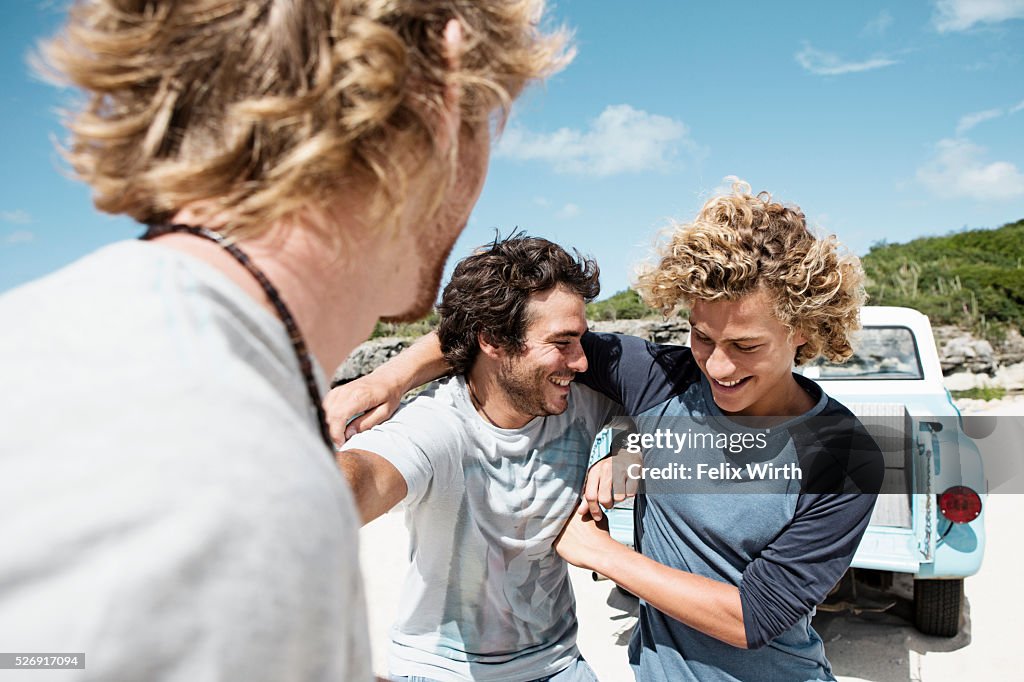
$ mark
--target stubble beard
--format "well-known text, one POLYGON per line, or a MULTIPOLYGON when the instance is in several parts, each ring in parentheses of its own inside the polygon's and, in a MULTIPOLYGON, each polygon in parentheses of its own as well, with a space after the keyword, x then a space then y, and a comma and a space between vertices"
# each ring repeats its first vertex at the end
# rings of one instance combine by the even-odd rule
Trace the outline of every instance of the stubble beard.
MULTIPOLYGON (((447 200, 438 209, 436 223, 426 222, 432 226, 424 236, 426 254, 419 271, 419 281, 416 286, 417 294, 412 305, 405 311, 393 316, 381 318, 385 322, 409 322, 421 319, 432 310, 437 299, 445 265, 458 237, 462 234, 468 224, 470 213, 478 198, 486 175, 486 156, 482 157, 483 164, 478 163, 479 157, 472 155, 476 144, 468 138, 463 139, 464 130, 460 130, 459 154, 456 167, 464 170, 469 168, 472 174, 459 177, 449 189, 447 200)), ((480 130, 487 131, 486 125, 480 130)), ((477 153, 487 153, 478 149, 477 153)))
POLYGON ((544 396, 544 385, 547 380, 547 373, 541 368, 528 372, 517 366, 515 358, 508 358, 501 364, 497 378, 498 385, 505 393, 514 409, 521 413, 534 417, 559 414, 565 410, 554 411, 546 404, 544 396))
POLYGON ((445 265, 457 239, 462 230, 460 228, 445 246, 439 239, 432 240, 423 248, 427 251, 418 273, 418 281, 416 285, 416 297, 410 307, 404 311, 395 315, 380 318, 383 323, 405 323, 420 320, 432 311, 439 291, 445 265))

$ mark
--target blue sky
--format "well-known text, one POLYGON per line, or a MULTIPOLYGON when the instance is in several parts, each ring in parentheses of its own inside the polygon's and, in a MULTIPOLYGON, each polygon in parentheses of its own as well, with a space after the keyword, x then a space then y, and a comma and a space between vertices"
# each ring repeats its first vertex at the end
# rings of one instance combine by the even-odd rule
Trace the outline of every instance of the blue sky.
MULTIPOLYGON (((574 28, 579 55, 566 70, 524 95, 493 155, 489 179, 469 225, 453 251, 453 260, 516 226, 594 255, 602 266, 604 296, 626 287, 634 264, 649 254, 656 233, 672 219, 688 219, 733 174, 787 202, 799 204, 815 227, 838 236, 858 255, 880 240, 896 242, 968 228, 995 227, 1024 217, 1024 0, 926 0, 895 2, 735 2, 562 0, 553 6, 553 19, 574 28)), ((0 40, 3 156, 0 160, 0 292, 47 273, 100 246, 139 233, 130 221, 98 214, 92 207, 87 188, 64 176, 52 140, 61 136, 56 110, 72 96, 34 78, 25 62, 31 46, 60 25, 62 1, 9 2, 0 40)))

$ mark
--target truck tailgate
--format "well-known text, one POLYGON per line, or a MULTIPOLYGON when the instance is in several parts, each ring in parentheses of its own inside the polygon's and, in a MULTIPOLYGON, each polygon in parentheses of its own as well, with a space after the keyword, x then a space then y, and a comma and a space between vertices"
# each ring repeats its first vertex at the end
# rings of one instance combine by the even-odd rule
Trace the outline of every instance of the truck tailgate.
POLYGON ((918 455, 913 420, 902 403, 869 402, 846 404, 861 420, 882 451, 885 461, 885 478, 867 530, 853 561, 855 567, 915 573, 921 562, 930 559, 929 531, 926 521, 930 514, 932 504, 926 493, 929 488, 927 471, 922 469, 918 455))

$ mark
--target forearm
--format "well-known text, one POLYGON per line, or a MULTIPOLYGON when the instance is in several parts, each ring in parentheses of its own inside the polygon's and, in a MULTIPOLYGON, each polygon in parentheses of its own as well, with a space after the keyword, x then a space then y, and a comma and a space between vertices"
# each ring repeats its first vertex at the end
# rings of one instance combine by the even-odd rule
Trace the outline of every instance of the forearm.
POLYGON ((436 334, 430 332, 404 351, 365 376, 330 390, 324 401, 325 415, 329 425, 332 438, 336 444, 341 444, 357 433, 364 431, 382 423, 398 409, 403 395, 414 388, 448 373, 449 368, 441 353, 439 340, 436 334))
POLYGON ((336 453, 337 462, 351 489, 361 518, 362 526, 387 512, 402 500, 407 492, 407 485, 399 472, 391 464, 375 453, 358 450, 347 450, 336 453))
POLYGON ((594 556, 590 568, 605 576, 668 616, 721 641, 739 648, 747 648, 742 605, 738 588, 732 585, 665 566, 618 543, 612 543, 594 556))
POLYGON ((441 351, 439 338, 435 332, 430 332, 417 340, 409 347, 376 369, 374 375, 392 386, 399 388, 402 394, 448 373, 450 368, 441 351))

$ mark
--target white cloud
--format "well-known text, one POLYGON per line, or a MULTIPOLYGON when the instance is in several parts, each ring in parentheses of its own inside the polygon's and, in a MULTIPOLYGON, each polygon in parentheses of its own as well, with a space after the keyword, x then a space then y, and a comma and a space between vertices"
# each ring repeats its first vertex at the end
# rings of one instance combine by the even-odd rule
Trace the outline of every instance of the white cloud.
POLYGON ((919 182, 936 195, 945 198, 967 198, 977 200, 1005 200, 1024 196, 1024 174, 1013 163, 1002 161, 988 163, 983 159, 986 149, 967 140, 961 139, 943 139, 936 146, 936 155, 917 171, 916 177, 919 182))
POLYGON ((16 209, 9 211, 0 211, 0 221, 15 224, 29 224, 33 222, 32 217, 29 213, 21 209, 16 209))
POLYGON ((580 214, 581 210, 579 206, 573 203, 567 203, 556 212, 556 217, 563 219, 569 219, 577 216, 580 214))
POLYGON ((942 33, 953 31, 964 31, 980 23, 998 23, 1006 20, 1024 18, 1024 0, 935 0, 936 13, 933 17, 933 22, 937 30, 942 33))
POLYGON ((899 63, 898 61, 887 57, 877 57, 861 61, 845 61, 836 54, 819 50, 806 43, 802 50, 795 55, 795 59, 804 69, 816 75, 824 75, 829 76, 868 71, 893 65, 899 63))
POLYGON ((537 206, 544 208, 550 206, 551 202, 546 197, 538 196, 533 199, 533 203, 537 206))
POLYGON ((1005 115, 1012 115, 1024 109, 1024 100, 1007 109, 996 108, 970 113, 963 116, 959 119, 956 128, 956 133, 958 136, 962 135, 979 124, 983 122, 1003 117, 1005 115))
POLYGON ((961 135, 977 125, 985 121, 1001 117, 1004 113, 1002 109, 996 108, 972 113, 962 116, 958 122, 956 129, 956 134, 961 135))
POLYGON ((695 154, 697 147, 690 138, 687 126, 680 121, 636 109, 626 104, 608 106, 584 129, 562 128, 550 133, 530 131, 518 126, 512 126, 504 132, 496 151, 496 156, 524 160, 541 160, 551 163, 557 172, 604 177, 618 174, 667 169, 681 147, 695 154))
POLYGON ((35 235, 33 232, 26 230, 20 230, 4 235, 3 238, 4 243, 11 244, 16 244, 29 242, 33 241, 35 235))
POLYGON ((883 9, 880 13, 865 25, 861 32, 862 35, 879 36, 883 35, 893 23, 893 18, 891 14, 887 9, 883 9))

